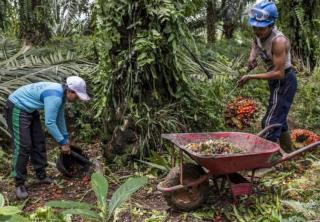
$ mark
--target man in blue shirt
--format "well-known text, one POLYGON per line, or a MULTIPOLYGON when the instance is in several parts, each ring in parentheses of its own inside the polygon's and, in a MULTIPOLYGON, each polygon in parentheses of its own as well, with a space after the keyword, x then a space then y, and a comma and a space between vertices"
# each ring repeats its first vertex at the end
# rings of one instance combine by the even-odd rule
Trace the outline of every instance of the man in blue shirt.
POLYGON ((39 112, 38 110, 44 110, 45 124, 49 132, 56 141, 61 147, 61 153, 70 154, 70 149, 67 129, 64 114, 65 101, 74 102, 78 100, 88 101, 90 99, 86 92, 86 84, 84 80, 77 76, 72 76, 67 78, 65 82, 61 84, 50 82, 42 82, 30 84, 19 88, 10 95, 6 104, 5 113, 5 117, 12 136, 13 146, 13 170, 12 174, 15 178, 16 194, 19 199, 24 199, 29 196, 24 185, 27 175, 27 165, 30 157, 37 179, 37 183, 41 184, 53 182, 50 178, 46 176, 45 169, 47 165, 47 158, 44 133, 41 127, 39 112))

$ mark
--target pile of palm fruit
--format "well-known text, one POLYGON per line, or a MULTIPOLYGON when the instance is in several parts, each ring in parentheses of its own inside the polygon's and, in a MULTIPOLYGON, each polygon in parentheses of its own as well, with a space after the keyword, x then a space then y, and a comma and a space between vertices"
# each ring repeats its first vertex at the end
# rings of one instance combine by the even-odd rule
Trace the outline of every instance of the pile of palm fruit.
POLYGON ((255 102, 251 99, 240 96, 229 102, 227 105, 225 112, 224 111, 225 120, 228 126, 232 128, 243 129, 249 127, 252 123, 254 119, 256 111, 257 111, 257 106, 255 102))

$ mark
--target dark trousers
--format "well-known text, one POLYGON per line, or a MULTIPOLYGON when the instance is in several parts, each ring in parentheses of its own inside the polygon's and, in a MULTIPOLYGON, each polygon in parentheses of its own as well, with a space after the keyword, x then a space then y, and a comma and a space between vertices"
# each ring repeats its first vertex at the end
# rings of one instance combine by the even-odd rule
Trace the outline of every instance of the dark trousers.
POLYGON ((281 133, 287 131, 288 129, 287 121, 287 117, 297 89, 296 71, 291 67, 285 70, 285 78, 278 80, 268 80, 269 85, 270 95, 269 99, 269 103, 266 114, 262 121, 262 129, 269 125, 278 123, 282 125, 282 127, 276 129, 269 132, 266 136, 267 139, 277 143, 281 133))
POLYGON ((5 116, 10 132, 12 136, 13 152, 13 168, 12 175, 15 179, 16 186, 23 185, 26 179, 27 175, 27 165, 30 158, 34 169, 36 173, 37 178, 41 179, 46 176, 45 171, 46 166, 47 168, 47 156, 45 142, 45 136, 41 126, 39 112, 35 111, 31 113, 26 112, 16 107, 12 102, 8 100, 6 104, 5 111, 5 116))

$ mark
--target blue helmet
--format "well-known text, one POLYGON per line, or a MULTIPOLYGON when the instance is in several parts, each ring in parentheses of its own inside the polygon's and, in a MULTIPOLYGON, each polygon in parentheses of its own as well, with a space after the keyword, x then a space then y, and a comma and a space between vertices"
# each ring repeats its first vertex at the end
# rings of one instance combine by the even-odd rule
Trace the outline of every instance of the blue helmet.
POLYGON ((257 27, 266 27, 274 23, 278 17, 278 13, 277 8, 274 2, 273 1, 263 0, 255 5, 250 9, 249 14, 249 18, 248 22, 250 26, 257 27))

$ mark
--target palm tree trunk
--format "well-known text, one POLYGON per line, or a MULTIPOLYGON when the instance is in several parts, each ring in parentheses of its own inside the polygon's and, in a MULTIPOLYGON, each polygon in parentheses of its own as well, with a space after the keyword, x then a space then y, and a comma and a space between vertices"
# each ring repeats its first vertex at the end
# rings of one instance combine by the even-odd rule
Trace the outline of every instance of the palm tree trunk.
POLYGON ((233 37, 234 32, 236 29, 236 28, 235 24, 229 23, 224 23, 223 26, 223 32, 226 39, 232 39, 233 37))
POLYGON ((50 14, 48 8, 48 3, 44 0, 19 0, 18 5, 19 3, 19 23, 20 27, 19 34, 19 38, 24 41, 28 45, 42 45, 51 38, 50 31, 46 22, 49 20, 48 17, 50 14))
POLYGON ((0 3, 0 31, 1 29, 3 30, 5 26, 6 15, 7 5, 7 1, 5 0, 1 0, 0 3))
POLYGON ((215 41, 216 37, 216 18, 217 20, 216 11, 216 0, 208 0, 207 3, 207 41, 208 43, 212 43, 215 41))

